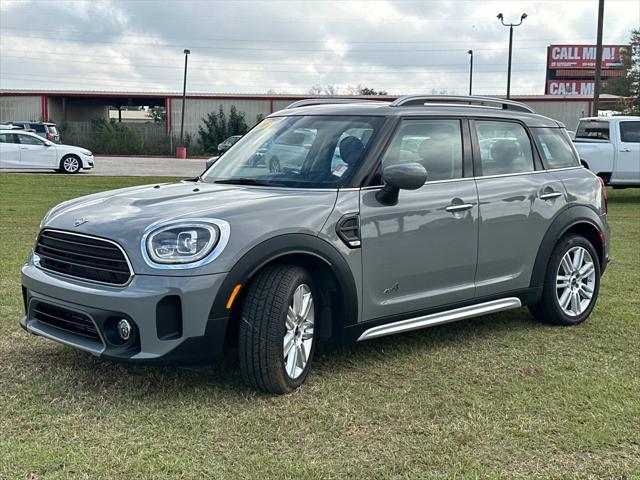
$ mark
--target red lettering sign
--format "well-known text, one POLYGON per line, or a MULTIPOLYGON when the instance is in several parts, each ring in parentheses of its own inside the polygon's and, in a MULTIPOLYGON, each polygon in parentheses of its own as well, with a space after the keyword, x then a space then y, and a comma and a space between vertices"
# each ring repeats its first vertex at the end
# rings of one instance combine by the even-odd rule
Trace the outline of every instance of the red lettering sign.
MULTIPOLYGON (((548 62, 548 68, 554 69, 561 68, 565 69, 576 68, 595 68, 596 50, 596 45, 549 45, 548 62)), ((626 45, 604 45, 602 55, 602 68, 620 68, 624 66, 621 57, 621 51, 631 48, 626 45)))
POLYGON ((594 81, 584 80, 549 80, 547 86, 547 93, 550 95, 582 95, 593 96, 594 92, 594 81))

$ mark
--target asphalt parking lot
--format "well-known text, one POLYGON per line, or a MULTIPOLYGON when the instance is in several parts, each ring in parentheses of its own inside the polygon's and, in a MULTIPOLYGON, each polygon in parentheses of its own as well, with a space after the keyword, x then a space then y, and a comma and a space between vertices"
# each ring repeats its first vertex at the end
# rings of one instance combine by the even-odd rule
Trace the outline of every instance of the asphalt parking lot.
MULTIPOLYGON (((81 171, 80 175, 103 176, 159 176, 182 177, 193 177, 198 175, 203 172, 206 160, 202 158, 198 159, 180 159, 168 157, 123 157, 97 156, 95 159, 95 165, 94 169, 81 171)), ((24 173, 51 173, 48 171, 26 171, 25 169, 24 173)))

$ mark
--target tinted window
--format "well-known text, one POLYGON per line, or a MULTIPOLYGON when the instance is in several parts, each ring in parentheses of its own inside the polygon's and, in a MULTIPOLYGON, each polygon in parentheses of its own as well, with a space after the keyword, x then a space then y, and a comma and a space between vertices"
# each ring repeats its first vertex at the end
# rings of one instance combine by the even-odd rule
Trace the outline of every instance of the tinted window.
POLYGON ((640 143, 640 121, 626 121, 620 123, 620 133, 622 142, 636 143, 640 143))
POLYGON ((385 153, 382 162, 383 167, 392 164, 416 162, 424 166, 427 172, 427 181, 435 181, 462 178, 463 155, 461 127, 459 120, 411 120, 403 122, 396 134, 390 146, 385 153))
POLYGON ((584 121, 580 121, 576 133, 576 138, 610 139, 609 132, 609 121, 589 120, 584 121))
POLYGON ((480 157, 483 175, 494 175, 530 172, 534 170, 534 166, 531 143, 524 127, 519 124, 510 122, 476 121, 476 129, 480 150, 480 157))
POLYGON ((31 124, 30 128, 31 128, 37 132, 38 133, 46 133, 46 129, 45 125, 41 124, 31 124))
POLYGON ((532 130, 538 141, 541 148, 545 167, 549 169, 578 166, 578 159, 570 140, 566 132, 559 128, 534 128, 532 130))
POLYGON ((6 133, 2 133, 1 135, 0 133, 0 143, 15 143, 14 141, 13 134, 6 133))
POLYGON ((20 134, 18 135, 17 135, 19 139, 19 143, 29 145, 37 145, 41 146, 45 143, 43 142, 37 138, 28 135, 24 135, 20 134))

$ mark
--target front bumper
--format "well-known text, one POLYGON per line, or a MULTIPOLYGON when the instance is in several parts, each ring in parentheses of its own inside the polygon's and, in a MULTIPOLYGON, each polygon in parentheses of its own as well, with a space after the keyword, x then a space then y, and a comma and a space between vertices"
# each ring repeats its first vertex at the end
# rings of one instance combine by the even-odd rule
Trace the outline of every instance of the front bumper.
POLYGON ((82 162, 82 168, 86 170, 86 169, 90 169, 94 168, 94 156, 89 156, 83 155, 82 162))
POLYGON ((22 268, 22 283, 26 314, 20 322, 24 329, 34 334, 87 351, 100 357, 121 361, 147 363, 178 364, 197 364, 206 363, 222 355, 228 322, 228 318, 210 318, 213 301, 226 274, 205 275, 189 277, 175 277, 148 275, 134 275, 130 283, 123 288, 97 284, 65 277, 42 270, 30 262, 22 268), (37 310, 40 305, 83 316, 93 323, 100 338, 92 338, 50 323, 48 319, 38 318, 37 310), (134 325, 134 333, 129 341, 124 343, 117 337, 116 324, 123 317, 134 325))

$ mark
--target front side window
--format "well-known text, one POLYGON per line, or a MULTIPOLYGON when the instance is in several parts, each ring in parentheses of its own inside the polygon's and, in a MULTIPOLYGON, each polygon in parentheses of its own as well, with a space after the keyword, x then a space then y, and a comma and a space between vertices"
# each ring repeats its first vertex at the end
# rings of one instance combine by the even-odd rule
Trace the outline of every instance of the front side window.
POLYGON ((622 142, 633 143, 640 143, 640 121, 625 121, 620 123, 620 134, 622 142))
POLYGON ((427 172, 427 181, 435 181, 462 178, 463 155, 461 126, 459 120, 405 120, 396 133, 382 160, 382 167, 393 164, 418 162, 423 165, 427 172))
POLYGON ((385 121, 385 117, 329 116, 287 116, 267 118, 242 138, 223 156, 206 171, 201 178, 203 182, 292 187, 297 188, 338 188, 347 182, 362 164, 369 141, 385 121))
POLYGON ((576 139, 580 138, 597 139, 608 140, 610 137, 609 122, 605 120, 584 120, 580 122, 576 131, 576 139))
POLYGON ((0 133, 0 143, 14 143, 13 138, 13 134, 2 133, 1 135, 0 133))
POLYGON ((495 175, 534 172, 534 166, 531 142, 523 126, 517 123, 497 121, 475 121, 475 127, 479 145, 481 166, 483 175, 495 175))
POLYGON ((36 145, 40 146, 44 145, 44 142, 34 137, 33 136, 20 134, 21 135, 18 135, 20 144, 32 145, 36 145))
POLYGON ((550 169, 579 166, 579 160, 574 148, 566 132, 560 128, 533 128, 532 131, 538 141, 541 148, 545 168, 550 169))

